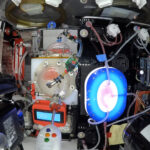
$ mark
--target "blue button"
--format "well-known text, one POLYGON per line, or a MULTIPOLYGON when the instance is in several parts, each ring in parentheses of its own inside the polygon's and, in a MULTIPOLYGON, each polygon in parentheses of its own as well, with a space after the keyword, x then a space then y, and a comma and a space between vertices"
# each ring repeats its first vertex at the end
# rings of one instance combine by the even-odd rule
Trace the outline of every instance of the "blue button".
POLYGON ((48 128, 47 127, 46 132, 51 132, 51 130, 52 129, 48 128))
POLYGON ((20 109, 17 113, 18 117, 21 118, 23 117, 23 113, 20 109))
POLYGON ((55 29, 56 27, 56 23, 54 21, 50 21, 47 25, 47 28, 50 29, 55 29))

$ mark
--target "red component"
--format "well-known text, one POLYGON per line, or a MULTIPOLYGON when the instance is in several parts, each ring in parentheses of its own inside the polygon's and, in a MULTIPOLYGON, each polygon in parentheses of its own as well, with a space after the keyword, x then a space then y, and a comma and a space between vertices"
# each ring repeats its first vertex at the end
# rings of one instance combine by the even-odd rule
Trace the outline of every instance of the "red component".
POLYGON ((74 39, 77 39, 77 36, 74 36, 74 39))
POLYGON ((17 31, 13 31, 12 34, 15 38, 16 37, 18 36, 18 32, 17 31))
POLYGON ((51 49, 50 51, 54 53, 63 54, 70 53, 70 50, 68 49, 51 49))
MULTIPOLYGON (((16 39, 14 41, 14 64, 13 66, 14 74, 17 81, 18 79, 19 66, 22 58, 25 52, 25 47, 23 45, 23 40, 20 38, 16 39)), ((23 80, 24 78, 24 74, 25 62, 23 62, 22 67, 20 79, 23 80)))
POLYGON ((58 134, 54 133, 52 135, 53 138, 57 137, 57 135, 58 134))
POLYGON ((66 68, 65 71, 66 75, 68 72, 66 68))
POLYGON ((107 134, 107 138, 111 138, 112 134, 113 133, 108 132, 107 134))
POLYGON ((10 36, 11 30, 8 26, 6 29, 5 27, 5 34, 8 36, 10 36))
POLYGON ((71 61, 73 62, 71 63, 75 65, 77 63, 75 61, 71 61))
POLYGON ((36 96, 35 98, 35 86, 34 82, 31 86, 31 95, 33 100, 35 100, 36 96))
POLYGON ((63 114, 62 122, 55 122, 54 125, 58 127, 61 127, 66 125, 66 104, 64 103, 60 104, 62 105, 55 104, 54 103, 50 109, 50 103, 52 102, 45 100, 38 100, 40 101, 36 101, 33 105, 32 107, 33 121, 36 125, 37 124, 44 126, 48 125, 51 123, 48 121, 38 120, 36 116, 36 111, 44 112, 48 112, 53 113, 54 108, 56 112, 56 113, 60 113, 63 114))

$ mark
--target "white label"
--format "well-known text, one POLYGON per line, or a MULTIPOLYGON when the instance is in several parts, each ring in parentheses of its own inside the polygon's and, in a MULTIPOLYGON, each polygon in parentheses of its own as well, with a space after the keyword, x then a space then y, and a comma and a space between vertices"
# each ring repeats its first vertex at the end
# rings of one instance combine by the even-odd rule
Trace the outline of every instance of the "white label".
POLYGON ((149 125, 143 129, 140 133, 150 142, 150 125, 149 125))
POLYGON ((45 0, 45 3, 52 6, 56 7, 60 7, 59 6, 62 2, 62 0, 45 0))

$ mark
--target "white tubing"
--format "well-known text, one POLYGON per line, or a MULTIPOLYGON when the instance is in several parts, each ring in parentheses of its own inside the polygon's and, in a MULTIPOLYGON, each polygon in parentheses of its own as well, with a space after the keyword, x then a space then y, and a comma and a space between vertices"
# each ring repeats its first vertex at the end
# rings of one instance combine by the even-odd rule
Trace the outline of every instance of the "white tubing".
POLYGON ((29 91, 25 88, 27 87, 23 86, 21 79, 21 75, 22 65, 24 61, 26 56, 28 55, 28 51, 26 51, 23 56, 21 60, 19 65, 18 78, 19 83, 21 87, 24 92, 29 93, 29 91))
POLYGON ((137 32, 135 33, 126 41, 124 43, 117 51, 109 60, 108 58, 108 62, 112 61, 120 52, 133 38, 139 33, 137 32))
POLYGON ((102 123, 106 121, 108 117, 109 113, 108 111, 106 117, 102 120, 98 122, 95 121, 91 118, 88 119, 88 123, 91 125, 97 125, 102 123))
POLYGON ((84 150, 94 150, 99 146, 101 139, 99 130, 97 125, 96 127, 95 125, 96 129, 96 130, 98 138, 96 145, 92 148, 88 149, 86 144, 84 143, 86 142, 82 142, 84 150))
POLYGON ((129 120, 144 114, 149 111, 150 111, 150 108, 147 109, 142 112, 136 114, 129 117, 124 118, 115 122, 108 124, 107 127, 109 127, 113 125, 124 121, 129 120))
POLYGON ((95 150, 99 145, 101 140, 100 133, 98 127, 99 126, 96 126, 96 130, 98 138, 97 144, 92 148, 88 150, 95 150))

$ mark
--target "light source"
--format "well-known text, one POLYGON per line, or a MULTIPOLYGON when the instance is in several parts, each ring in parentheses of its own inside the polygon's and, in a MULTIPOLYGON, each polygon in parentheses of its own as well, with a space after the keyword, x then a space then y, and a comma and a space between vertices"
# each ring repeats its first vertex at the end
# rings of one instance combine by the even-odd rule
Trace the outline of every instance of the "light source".
POLYGON ((108 122, 112 121, 120 117, 124 111, 126 106, 127 88, 127 82, 125 76, 118 70, 114 68, 109 68, 109 71, 110 81, 107 80, 107 77, 106 68, 98 68, 90 72, 86 78, 85 83, 85 107, 87 112, 91 118, 97 122, 101 121, 102 120, 106 117, 107 113, 109 114, 107 119, 107 123, 108 122))

